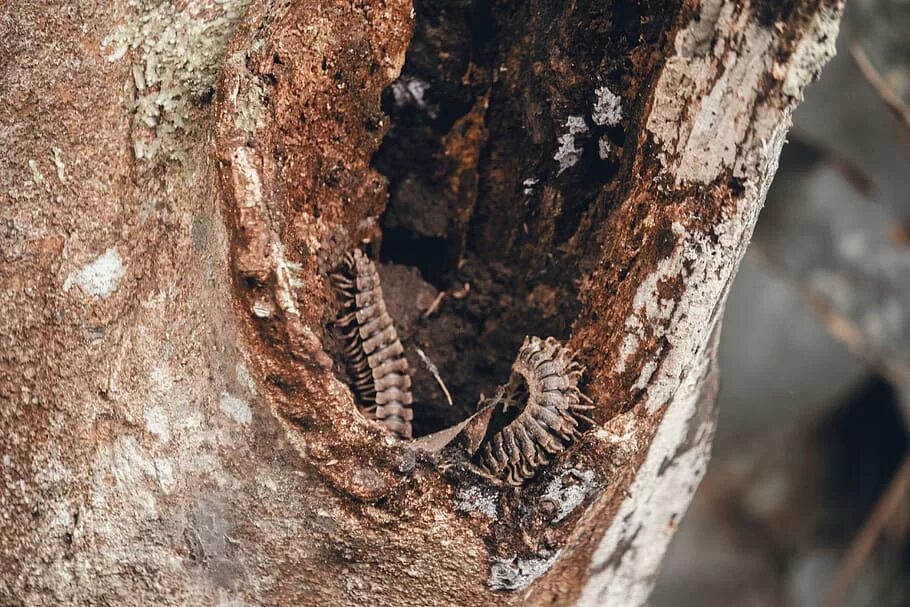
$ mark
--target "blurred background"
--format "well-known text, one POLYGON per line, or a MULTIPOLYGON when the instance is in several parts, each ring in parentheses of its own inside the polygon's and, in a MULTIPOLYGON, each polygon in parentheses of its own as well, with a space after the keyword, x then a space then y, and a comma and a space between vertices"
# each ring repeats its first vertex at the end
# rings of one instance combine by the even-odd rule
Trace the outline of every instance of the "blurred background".
POLYGON ((800 107, 752 243, 730 294, 720 348, 722 380, 719 423, 711 464, 696 497, 673 542, 651 599, 651 607, 722 606, 910 605, 910 462, 907 458, 910 405, 910 0, 849 0, 838 44, 838 56, 829 64, 800 107))

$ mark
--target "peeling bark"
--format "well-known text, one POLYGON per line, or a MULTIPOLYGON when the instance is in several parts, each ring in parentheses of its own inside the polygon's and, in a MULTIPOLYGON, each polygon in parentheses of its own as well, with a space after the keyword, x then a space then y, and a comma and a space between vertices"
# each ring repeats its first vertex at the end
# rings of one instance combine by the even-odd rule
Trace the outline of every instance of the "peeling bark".
POLYGON ((770 183, 795 103, 833 51, 841 5, 837 2, 621 2, 566 6, 533 0, 521 5, 394 1, 378 3, 247 1, 41 3, 19 0, 0 5, 0 145, 2 347, 1 351, 0 597, 5 604, 644 604, 664 551, 704 471, 713 432, 716 373, 712 362, 724 301, 770 183), (582 388, 597 404, 594 427, 526 486, 510 488, 478 473, 469 460, 489 412, 440 437, 425 438, 474 414, 478 396, 503 382, 525 334, 564 340, 587 367, 582 388), (457 406, 444 409, 431 375, 415 373, 416 442, 399 442, 357 413, 330 324, 338 310, 326 274, 347 250, 368 240, 410 359, 420 346, 452 386, 457 406), (436 312, 423 313, 444 292, 436 312))

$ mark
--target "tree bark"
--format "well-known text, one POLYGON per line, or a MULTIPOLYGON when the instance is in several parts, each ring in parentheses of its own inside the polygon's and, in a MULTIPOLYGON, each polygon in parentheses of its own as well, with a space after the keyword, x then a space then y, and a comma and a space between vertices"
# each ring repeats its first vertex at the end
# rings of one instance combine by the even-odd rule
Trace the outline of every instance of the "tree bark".
POLYGON ((795 103, 832 53, 842 4, 834 0, 554 3, 375 2, 207 0, 176 3, 12 0, 0 5, 0 217, 2 221, 0 406, 0 604, 103 604, 644 604, 666 547, 705 470, 714 426, 717 373, 713 361, 724 301, 773 175, 795 103), (471 415, 481 393, 503 383, 525 334, 566 341, 586 367, 582 389, 596 404, 593 427, 528 484, 512 488, 476 473, 463 434, 444 444, 399 442, 359 414, 341 366, 332 321, 339 310, 326 275, 346 251, 366 240, 378 258, 387 296, 414 370, 415 427, 426 436, 471 415), (414 352, 419 347, 435 362, 457 399, 448 410, 414 352), (445 293, 438 311, 427 309, 437 294, 445 293))

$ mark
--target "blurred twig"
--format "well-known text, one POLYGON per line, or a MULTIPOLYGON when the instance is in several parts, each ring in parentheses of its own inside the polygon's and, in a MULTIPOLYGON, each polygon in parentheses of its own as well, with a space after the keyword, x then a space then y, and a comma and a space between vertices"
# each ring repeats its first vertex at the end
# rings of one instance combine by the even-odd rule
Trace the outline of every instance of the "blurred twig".
POLYGON ((423 314, 422 317, 427 318, 437 311, 444 297, 447 295, 447 291, 441 291, 436 296, 431 304, 423 314))
POLYGON ((788 157, 797 154, 805 158, 805 162, 816 162, 827 163, 835 169, 855 191, 865 197, 870 201, 874 201, 872 180, 859 165, 841 153, 831 148, 828 144, 813 137, 795 125, 788 138, 788 157))
POLYGON ((910 109, 885 80, 871 62, 865 52, 857 42, 851 42, 849 46, 850 52, 857 66, 866 80, 892 112, 908 134, 910 132, 910 109))
POLYGON ((836 607, 842 604, 845 595, 856 575, 872 551, 884 528, 902 502, 910 492, 910 453, 905 458, 860 531, 854 539, 840 562, 836 575, 823 604, 824 607, 836 607))

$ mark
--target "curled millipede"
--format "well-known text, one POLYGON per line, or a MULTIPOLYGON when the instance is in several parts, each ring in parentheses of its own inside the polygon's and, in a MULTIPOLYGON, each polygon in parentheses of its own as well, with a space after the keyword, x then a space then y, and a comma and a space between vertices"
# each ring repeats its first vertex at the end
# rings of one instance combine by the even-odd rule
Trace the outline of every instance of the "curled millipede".
POLYGON ((524 407, 515 419, 487 439, 478 452, 476 461, 483 471, 512 485, 520 485, 530 479, 555 456, 567 448, 581 433, 579 426, 581 421, 594 424, 583 412, 593 409, 592 401, 580 391, 577 384, 584 370, 574 359, 574 354, 553 338, 526 337, 513 365, 508 383, 501 387, 492 401, 503 406, 503 411, 520 406, 524 400, 524 407))
POLYGON ((374 263, 358 248, 346 256, 339 272, 332 274, 333 281, 342 298, 342 309, 337 321, 346 343, 344 354, 346 363, 364 412, 401 439, 411 439, 413 420, 411 385, 408 363, 392 319, 386 309, 379 277, 374 263))

